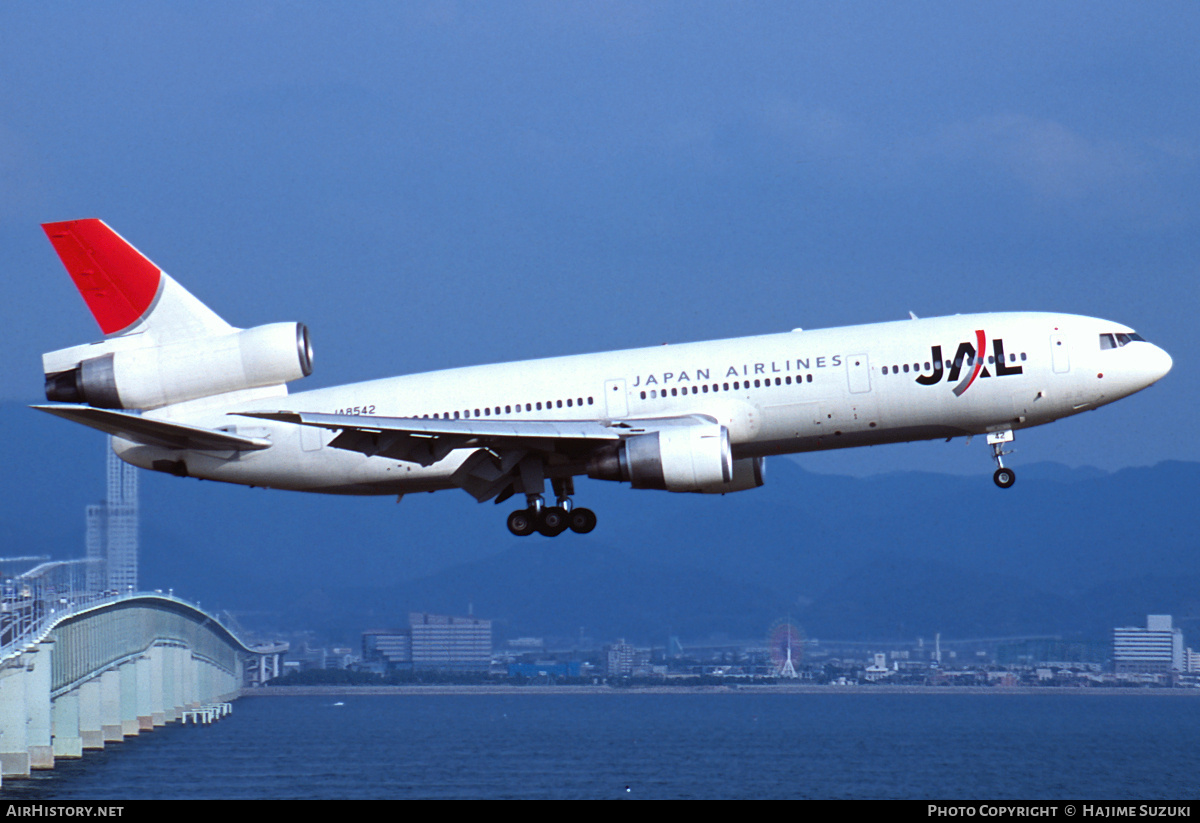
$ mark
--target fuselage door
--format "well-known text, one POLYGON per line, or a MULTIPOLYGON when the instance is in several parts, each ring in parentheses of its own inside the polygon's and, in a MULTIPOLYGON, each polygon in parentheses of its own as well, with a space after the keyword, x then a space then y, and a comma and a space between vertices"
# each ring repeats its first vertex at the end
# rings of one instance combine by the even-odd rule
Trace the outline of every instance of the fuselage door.
POLYGON ((1068 349, 1063 335, 1059 334, 1055 334, 1050 337, 1052 356, 1052 365, 1054 373, 1059 373, 1061 374, 1070 372, 1070 365, 1068 349))
POLYGON ((613 379, 605 381, 605 395, 606 413, 609 418, 622 418, 628 416, 628 408, 626 388, 626 381, 622 379, 613 379))
POLYGON ((857 354, 848 356, 846 362, 849 391, 853 393, 864 393, 869 392, 871 388, 869 370, 869 362, 866 354, 857 354))

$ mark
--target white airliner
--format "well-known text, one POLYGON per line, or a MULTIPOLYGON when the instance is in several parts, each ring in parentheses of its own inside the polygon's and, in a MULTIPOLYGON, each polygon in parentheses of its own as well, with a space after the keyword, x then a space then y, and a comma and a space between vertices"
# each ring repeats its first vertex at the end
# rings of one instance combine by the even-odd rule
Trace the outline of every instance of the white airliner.
POLYGON ((1120 323, 1082 316, 1045 313, 994 313, 911 320, 453 369, 288 394, 287 384, 312 372, 308 332, 301 323, 277 323, 244 330, 234 329, 98 219, 45 224, 44 229, 106 337, 100 341, 44 354, 47 399, 70 404, 35 407, 112 434, 117 454, 135 466, 186 476, 264 487, 341 494, 402 494, 459 488, 481 501, 523 495, 527 506, 508 515, 508 528, 517 535, 592 531, 596 514, 571 502, 576 475, 630 483, 633 488, 723 494, 762 486, 764 458, 768 455, 985 434, 997 467, 993 479, 1002 489, 1012 485, 1016 474, 1002 462, 1014 432, 1098 407, 1148 387, 1171 370, 1171 356, 1120 323), (544 504, 545 480, 550 480, 556 504, 544 504))

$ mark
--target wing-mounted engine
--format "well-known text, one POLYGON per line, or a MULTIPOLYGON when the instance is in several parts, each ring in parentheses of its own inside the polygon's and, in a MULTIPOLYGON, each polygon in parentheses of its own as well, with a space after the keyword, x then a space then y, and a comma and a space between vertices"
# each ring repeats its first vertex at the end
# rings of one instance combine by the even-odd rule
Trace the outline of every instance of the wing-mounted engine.
POLYGON ((765 482, 765 459, 761 457, 750 457, 733 460, 733 477, 728 481, 704 487, 696 490, 701 493, 716 494, 723 494, 752 489, 763 486, 765 482))
POLYGON ((137 339, 138 334, 44 355, 46 397, 52 401, 85 404, 102 408, 148 410, 203 397, 246 389, 280 385, 308 375, 312 372, 312 350, 307 328, 301 323, 276 323, 220 335, 211 335, 158 345, 137 339), (84 353, 96 355, 81 359, 77 358, 84 353), (134 345, 122 345, 117 342, 131 341, 134 345))
POLYGON ((734 482, 735 474, 728 429, 716 423, 697 423, 679 426, 667 426, 660 429, 626 438, 618 444, 606 445, 589 460, 588 475, 593 478, 629 482, 634 488, 667 490, 677 492, 706 492, 734 482))

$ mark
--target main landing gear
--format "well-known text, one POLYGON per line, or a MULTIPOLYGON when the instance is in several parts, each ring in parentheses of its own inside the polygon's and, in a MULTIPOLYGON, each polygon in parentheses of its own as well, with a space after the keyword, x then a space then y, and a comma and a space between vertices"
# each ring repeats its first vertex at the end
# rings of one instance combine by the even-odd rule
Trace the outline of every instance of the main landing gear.
POLYGON ((569 529, 580 534, 591 532, 597 524, 597 517, 592 510, 585 508, 575 508, 570 498, 574 491, 572 477, 552 480, 556 497, 556 506, 545 506, 542 494, 526 494, 527 508, 512 511, 507 519, 507 526, 511 533, 517 536, 527 536, 536 531, 546 537, 554 537, 569 529))
POLYGON ((1016 475, 1014 470, 1003 465, 1003 456, 1011 453, 1011 450, 1004 450, 1004 444, 1012 442, 1014 436, 1012 430, 987 434, 987 442, 992 447, 993 457, 998 467, 994 473, 993 478, 996 485, 1001 488, 1009 488, 1015 483, 1016 475))

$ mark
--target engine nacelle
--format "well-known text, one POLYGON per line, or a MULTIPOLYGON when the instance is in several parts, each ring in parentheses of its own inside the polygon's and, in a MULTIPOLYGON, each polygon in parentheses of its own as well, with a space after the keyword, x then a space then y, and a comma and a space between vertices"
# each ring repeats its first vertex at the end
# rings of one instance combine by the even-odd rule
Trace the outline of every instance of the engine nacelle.
POLYGON ((227 334, 195 338, 163 345, 121 349, 80 362, 72 369, 46 374, 46 397, 53 401, 85 404, 103 408, 148 410, 190 400, 239 390, 284 384, 310 374, 312 370, 312 351, 307 328, 301 323, 275 323, 227 334))
POLYGON ((697 492, 709 494, 724 494, 761 487, 765 482, 765 457, 752 457, 733 460, 733 474, 731 480, 719 484, 715 484, 696 489, 697 492))
POLYGON ((676 492, 703 491, 710 487, 731 482, 734 478, 734 462, 732 458, 728 430, 723 426, 714 423, 670 427, 629 438, 600 452, 589 462, 588 475, 593 478, 630 482, 634 489, 661 489, 676 492))

